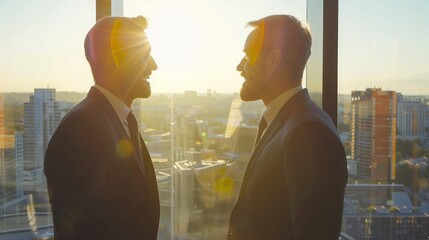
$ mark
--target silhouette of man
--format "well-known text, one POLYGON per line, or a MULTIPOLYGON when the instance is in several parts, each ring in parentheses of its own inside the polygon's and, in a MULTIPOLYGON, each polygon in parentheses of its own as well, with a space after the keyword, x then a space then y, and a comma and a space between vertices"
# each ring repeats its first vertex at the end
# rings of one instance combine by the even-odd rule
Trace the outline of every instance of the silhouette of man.
POLYGON ((146 19, 141 16, 135 18, 117 17, 106 17, 99 20, 89 31, 85 40, 85 54, 91 68, 95 84, 90 90, 87 97, 66 114, 51 139, 45 157, 45 171, 53 217, 55 239, 63 240, 74 239, 78 240, 115 239, 157 239, 160 209, 156 177, 149 153, 138 131, 136 119, 131 109, 132 101, 137 98, 146 98, 152 95, 149 80, 150 73, 158 68, 150 53, 151 47, 144 31, 147 25, 146 19))
POLYGON ((309 30, 295 17, 288 15, 273 15, 248 23, 254 28, 247 38, 244 47, 245 56, 236 68, 245 80, 239 93, 243 101, 262 100, 266 108, 262 117, 254 149, 248 164, 242 183, 239 195, 231 214, 228 236, 228 240, 277 239, 338 239, 340 233, 345 185, 347 181, 346 159, 345 152, 334 125, 329 116, 318 107, 310 98, 307 90, 301 87, 303 72, 310 53, 312 39, 309 30))

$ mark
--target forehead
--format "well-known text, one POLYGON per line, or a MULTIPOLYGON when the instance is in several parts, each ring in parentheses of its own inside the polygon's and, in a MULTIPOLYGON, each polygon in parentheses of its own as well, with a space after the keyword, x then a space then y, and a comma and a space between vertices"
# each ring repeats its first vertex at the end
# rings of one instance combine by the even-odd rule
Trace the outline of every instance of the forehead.
POLYGON ((125 28, 120 26, 115 29, 113 26, 110 42, 111 51, 113 59, 117 65, 121 65, 118 63, 130 61, 139 60, 146 57, 150 54, 151 48, 149 41, 145 32, 140 29, 132 27, 125 28))
POLYGON ((113 29, 110 41, 112 49, 116 50, 125 51, 134 51, 137 49, 143 49, 147 51, 151 48, 149 40, 145 32, 141 30, 131 29, 120 29, 119 31, 115 31, 115 29, 113 29))
POLYGON ((246 40, 244 47, 244 51, 247 52, 260 51, 262 47, 264 39, 264 35, 261 29, 257 28, 256 28, 249 34, 246 40))

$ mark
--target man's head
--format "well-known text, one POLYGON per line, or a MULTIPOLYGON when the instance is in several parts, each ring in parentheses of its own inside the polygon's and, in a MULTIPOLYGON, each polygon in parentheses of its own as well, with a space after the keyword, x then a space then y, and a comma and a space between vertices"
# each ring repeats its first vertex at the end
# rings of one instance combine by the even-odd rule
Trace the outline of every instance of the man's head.
POLYGON ((144 31, 147 26, 147 22, 144 17, 140 16, 135 18, 119 17, 105 17, 97 21, 88 33, 85 39, 85 54, 91 68, 96 83, 104 87, 123 100, 129 102, 136 98, 145 98, 150 96, 151 92, 150 85, 147 80, 151 74, 152 71, 157 69, 157 65, 150 54, 151 47, 147 37, 144 31))
POLYGON ((256 21, 249 22, 248 25, 255 28, 247 38, 244 48, 245 56, 238 65, 237 69, 245 79, 240 94, 241 98, 245 101, 262 100, 266 99, 271 100, 283 92, 293 87, 301 84, 304 69, 311 52, 312 39, 308 28, 293 16, 287 15, 272 15, 256 21))

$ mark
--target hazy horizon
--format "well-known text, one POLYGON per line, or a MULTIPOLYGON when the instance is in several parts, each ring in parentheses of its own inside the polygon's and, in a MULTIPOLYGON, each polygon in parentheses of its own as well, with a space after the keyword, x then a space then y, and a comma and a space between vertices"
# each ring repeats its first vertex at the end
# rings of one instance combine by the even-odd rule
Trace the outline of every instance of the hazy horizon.
MULTIPOLYGON (((152 45, 152 53, 159 67, 152 75, 150 80, 153 93, 178 93, 190 90, 204 93, 209 89, 221 93, 232 93, 239 92, 243 79, 235 69, 242 56, 243 44, 250 29, 245 27, 246 22, 272 14, 286 13, 294 15, 304 21, 306 17, 306 0, 273 0, 268 3, 252 0, 243 2, 182 0, 180 4, 172 0, 143 1, 135 0, 123 0, 123 12, 125 16, 143 15, 149 19, 148 35, 152 45)), ((368 0, 352 0, 339 2, 339 61, 338 65, 339 93, 348 94, 353 90, 362 90, 373 87, 400 92, 406 95, 429 95, 429 46, 425 43, 429 41, 429 19, 426 14, 429 9, 429 1, 415 0, 412 5, 399 0, 379 0, 375 2, 368 0)), ((4 49, 0 57, 0 92, 31 92, 35 88, 51 87, 61 91, 87 92, 93 83, 91 71, 84 57, 83 40, 87 32, 95 21, 95 1, 82 0, 68 1, 42 0, 38 1, 12 0, 0 1, 0 27, 4 32, 0 42, 4 49)))

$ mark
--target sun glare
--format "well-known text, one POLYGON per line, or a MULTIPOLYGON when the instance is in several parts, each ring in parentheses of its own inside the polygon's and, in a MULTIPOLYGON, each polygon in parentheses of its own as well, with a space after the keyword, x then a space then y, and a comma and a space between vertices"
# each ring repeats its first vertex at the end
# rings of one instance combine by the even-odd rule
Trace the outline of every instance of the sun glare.
POLYGON ((173 6, 166 8, 164 8, 149 18, 149 26, 147 31, 152 47, 152 54, 160 69, 172 71, 184 71, 194 65, 198 59, 197 55, 201 44, 200 43, 201 26, 199 24, 198 18, 191 12, 179 6, 173 6))

